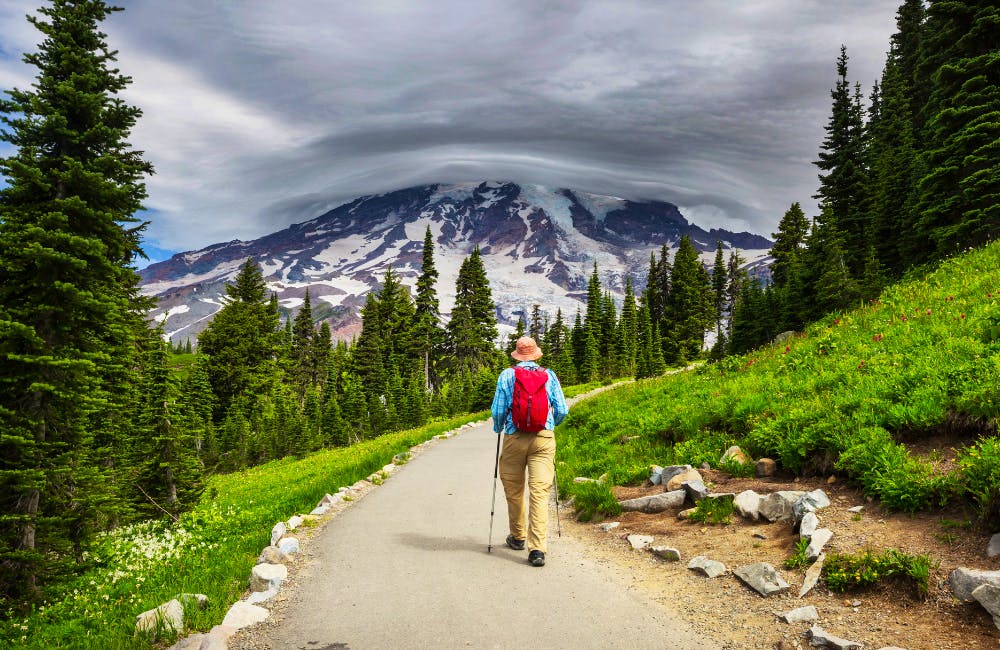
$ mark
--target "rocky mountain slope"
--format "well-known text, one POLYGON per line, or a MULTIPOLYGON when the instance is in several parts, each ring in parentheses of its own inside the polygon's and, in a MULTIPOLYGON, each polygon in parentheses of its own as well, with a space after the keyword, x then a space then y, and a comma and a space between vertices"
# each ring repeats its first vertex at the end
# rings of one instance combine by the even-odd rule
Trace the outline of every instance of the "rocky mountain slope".
POLYGON ((585 298, 587 282, 596 260, 604 287, 620 298, 628 274, 639 289, 644 286, 651 252, 666 244, 674 249, 682 236, 688 235, 710 265, 718 240, 727 250, 738 248, 748 264, 763 264, 772 243, 761 235, 704 229, 687 221, 673 204, 655 201, 638 202, 568 190, 510 183, 486 182, 478 184, 420 186, 356 199, 315 218, 249 242, 236 240, 177 255, 141 270, 143 294, 157 297, 158 307, 151 313, 174 343, 195 338, 221 307, 225 284, 233 279, 243 261, 252 256, 261 265, 270 290, 275 291, 282 307, 290 313, 300 306, 308 287, 315 317, 329 321, 336 336, 349 337, 360 330, 359 311, 368 292, 378 288, 389 264, 412 289, 419 274, 425 229, 430 226, 435 242, 435 264, 440 274, 437 289, 445 315, 453 305, 455 280, 462 261, 478 244, 484 259, 501 327, 511 326, 537 302, 554 317, 557 307, 571 320, 585 298))

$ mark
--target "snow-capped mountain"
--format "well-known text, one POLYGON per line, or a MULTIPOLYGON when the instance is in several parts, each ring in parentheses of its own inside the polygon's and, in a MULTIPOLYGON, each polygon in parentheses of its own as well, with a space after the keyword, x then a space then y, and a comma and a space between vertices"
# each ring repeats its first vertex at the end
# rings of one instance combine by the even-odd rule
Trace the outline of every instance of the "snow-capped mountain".
POLYGON ((683 235, 689 235, 706 263, 711 265, 718 239, 727 251, 737 247, 748 264, 760 264, 767 258, 772 242, 760 235, 713 229, 708 231, 688 222, 673 204, 655 201, 637 202, 575 191, 509 183, 487 182, 479 184, 421 186, 357 199, 310 220, 252 241, 234 241, 176 255, 141 271, 143 293, 158 298, 158 307, 151 313, 174 343, 195 338, 221 307, 225 287, 249 256, 259 262, 269 287, 289 314, 301 305, 308 287, 314 316, 328 321, 336 336, 347 338, 360 330, 359 311, 368 292, 379 288, 389 264, 412 290, 420 271, 424 234, 429 225, 435 240, 434 262, 439 274, 437 289, 444 315, 452 309, 458 268, 476 245, 480 247, 502 330, 538 304, 553 317, 559 307, 570 323, 585 299, 587 284, 596 260, 603 287, 620 299, 627 274, 632 276, 637 293, 645 284, 651 252, 665 244, 674 249, 683 235))

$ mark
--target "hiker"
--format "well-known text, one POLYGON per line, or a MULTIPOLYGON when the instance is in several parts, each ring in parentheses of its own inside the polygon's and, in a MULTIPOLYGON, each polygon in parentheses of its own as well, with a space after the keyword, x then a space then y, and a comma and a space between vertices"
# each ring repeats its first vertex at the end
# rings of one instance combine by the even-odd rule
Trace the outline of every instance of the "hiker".
POLYGON ((533 338, 524 336, 518 339, 511 356, 517 363, 499 374, 491 410, 496 434, 505 433, 498 467, 508 507, 510 533, 505 542, 513 550, 523 550, 527 541, 529 563, 537 567, 544 566, 545 560, 549 508, 548 500, 555 473, 554 461, 556 446, 553 429, 567 417, 568 409, 559 381, 554 372, 541 367, 536 362, 543 354, 533 338), (530 504, 526 513, 524 495, 526 469, 530 504))

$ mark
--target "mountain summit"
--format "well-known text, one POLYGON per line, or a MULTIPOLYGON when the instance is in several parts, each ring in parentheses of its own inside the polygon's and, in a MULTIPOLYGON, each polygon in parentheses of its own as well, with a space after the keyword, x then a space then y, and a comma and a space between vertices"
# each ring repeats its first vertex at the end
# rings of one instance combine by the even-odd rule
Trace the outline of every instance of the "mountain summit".
POLYGON ((628 274, 638 288, 644 286, 651 252, 665 244, 672 248, 687 234, 709 264, 719 240, 726 250, 737 248, 749 264, 760 262, 768 255, 772 242, 757 234, 702 228, 687 221, 673 204, 657 201, 635 201, 568 190, 510 183, 486 182, 478 184, 429 185, 358 198, 315 218, 249 242, 234 241, 176 255, 141 271, 143 293, 158 298, 158 306, 151 314, 174 342, 195 338, 222 305, 225 284, 233 279, 243 261, 252 256, 260 265, 270 290, 277 294, 280 305, 291 313, 300 305, 308 287, 314 316, 329 321, 335 336, 348 337, 360 330, 360 309, 368 292, 379 288, 389 264, 412 289, 419 274, 425 229, 430 226, 435 242, 435 265, 439 273, 437 289, 445 315, 453 306, 456 276, 462 261, 478 244, 487 270, 500 324, 512 325, 537 302, 554 317, 557 307, 571 320, 585 298, 588 279, 596 260, 603 287, 620 297, 628 274))

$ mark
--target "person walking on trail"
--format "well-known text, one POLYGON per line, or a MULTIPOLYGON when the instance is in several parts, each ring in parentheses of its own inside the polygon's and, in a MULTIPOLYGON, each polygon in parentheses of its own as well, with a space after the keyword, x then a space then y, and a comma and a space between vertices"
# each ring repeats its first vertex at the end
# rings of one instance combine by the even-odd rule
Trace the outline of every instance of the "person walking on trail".
POLYGON ((548 500, 555 473, 554 461, 556 446, 553 428, 565 419, 568 409, 560 383, 554 372, 539 366, 536 362, 543 354, 533 337, 520 337, 511 356, 518 363, 502 371, 498 378, 494 399, 491 407, 495 433, 505 433, 499 463, 499 472, 507 503, 510 533, 506 539, 506 545, 515 550, 523 550, 527 542, 529 563, 539 568, 545 564, 549 508, 548 500), (526 469, 530 505, 526 511, 524 495, 526 469))

